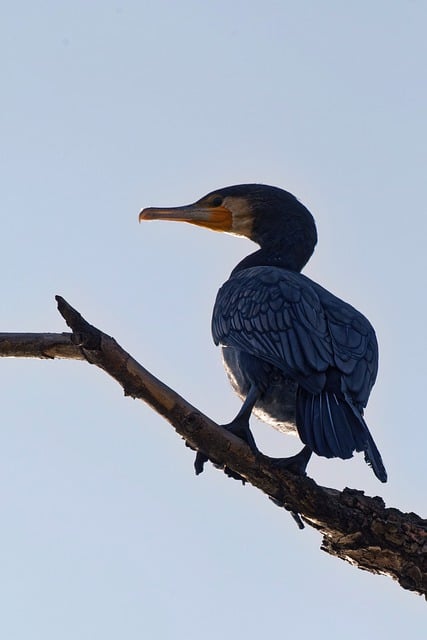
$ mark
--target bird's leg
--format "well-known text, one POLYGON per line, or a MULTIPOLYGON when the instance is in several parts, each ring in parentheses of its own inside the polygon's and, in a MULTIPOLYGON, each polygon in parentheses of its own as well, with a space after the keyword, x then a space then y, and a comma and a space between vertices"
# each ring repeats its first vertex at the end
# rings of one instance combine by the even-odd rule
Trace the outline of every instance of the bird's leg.
POLYGON ((287 470, 298 475, 306 475, 306 468, 309 461, 313 452, 306 444, 300 452, 293 456, 285 458, 270 458, 273 464, 279 468, 287 470))
POLYGON ((250 389, 248 394, 239 412, 236 416, 229 424, 220 425, 245 441, 254 452, 259 452, 252 433, 249 426, 249 420, 254 406, 260 395, 258 389, 253 385, 250 389))
MULTIPOLYGON (((252 410, 259 396, 259 392, 256 386, 252 385, 244 402, 240 410, 234 419, 229 424, 220 425, 245 441, 254 452, 259 452, 249 426, 249 421, 252 410)), ((194 465, 197 476, 202 472, 205 464, 209 459, 203 452, 197 452, 194 465)), ((241 476, 226 467, 225 472, 231 477, 242 480, 241 476)))
MULTIPOLYGON (((306 476, 306 468, 313 452, 306 444, 299 453, 293 456, 286 458, 269 458, 272 464, 278 468, 286 470, 299 475, 306 476)), ((279 507, 283 507, 290 512, 299 529, 303 529, 304 525, 299 514, 290 508, 282 501, 270 496, 270 500, 279 507)))

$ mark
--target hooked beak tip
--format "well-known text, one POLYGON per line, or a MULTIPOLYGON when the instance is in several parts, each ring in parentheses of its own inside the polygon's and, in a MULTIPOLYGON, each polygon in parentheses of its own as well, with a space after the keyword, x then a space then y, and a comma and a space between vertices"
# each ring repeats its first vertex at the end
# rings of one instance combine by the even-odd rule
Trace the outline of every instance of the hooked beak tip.
POLYGON ((150 214, 150 210, 149 208, 145 208, 141 210, 138 216, 138 221, 139 223, 144 220, 148 220, 151 219, 150 214))

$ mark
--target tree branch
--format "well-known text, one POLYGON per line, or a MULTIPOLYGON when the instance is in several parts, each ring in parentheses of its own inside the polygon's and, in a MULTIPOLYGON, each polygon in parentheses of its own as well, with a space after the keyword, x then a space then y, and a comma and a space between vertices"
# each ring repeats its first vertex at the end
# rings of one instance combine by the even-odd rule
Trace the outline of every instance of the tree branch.
POLYGON ((402 587, 427 596, 427 521, 412 513, 404 513, 394 508, 386 508, 382 499, 365 496, 363 492, 350 489, 342 491, 319 486, 310 478, 297 476, 277 468, 273 459, 261 454, 255 455, 243 441, 219 426, 145 369, 112 338, 91 325, 61 297, 57 295, 58 309, 73 332, 60 334, 46 333, 0 333, 0 356, 82 359, 103 369, 123 387, 125 394, 142 400, 167 419, 190 446, 206 454, 223 468, 230 469, 292 513, 299 522, 303 521, 323 534, 322 549, 364 570, 388 575, 399 582, 402 587))
POLYGON ((85 360, 85 357, 79 348, 72 343, 72 333, 66 333, 57 334, 53 333, 0 333, 0 357, 9 357, 44 358, 51 359, 56 358, 85 360))

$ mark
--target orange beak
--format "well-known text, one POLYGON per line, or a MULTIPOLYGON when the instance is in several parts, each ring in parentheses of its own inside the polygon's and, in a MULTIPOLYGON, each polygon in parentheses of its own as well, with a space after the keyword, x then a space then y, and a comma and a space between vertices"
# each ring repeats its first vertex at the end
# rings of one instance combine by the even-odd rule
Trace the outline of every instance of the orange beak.
POLYGON ((229 209, 224 206, 210 207, 199 202, 193 204, 179 207, 167 208, 158 208, 152 207, 143 209, 139 215, 139 222, 147 220, 165 220, 182 221, 208 228, 212 230, 225 232, 232 230, 232 215, 229 209))

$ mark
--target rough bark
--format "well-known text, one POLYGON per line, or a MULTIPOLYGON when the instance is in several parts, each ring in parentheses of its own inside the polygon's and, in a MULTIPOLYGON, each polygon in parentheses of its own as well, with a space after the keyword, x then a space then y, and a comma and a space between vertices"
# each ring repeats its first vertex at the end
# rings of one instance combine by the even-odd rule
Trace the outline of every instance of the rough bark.
POLYGON ((277 504, 291 512, 300 528, 304 522, 320 531, 323 536, 322 549, 332 555, 348 561, 358 568, 392 577, 404 588, 423 595, 427 598, 427 521, 412 513, 404 513, 395 508, 387 508, 380 497, 368 497, 361 491, 346 489, 342 491, 319 486, 310 478, 297 476, 278 468, 272 459, 261 454, 255 455, 244 442, 219 426, 145 369, 112 338, 91 325, 61 297, 57 296, 58 308, 72 332, 59 334, 46 333, 34 334, 0 333, 0 356, 82 359, 103 369, 123 387, 125 394, 142 400, 167 419, 190 446, 204 453, 217 462, 218 466, 239 475, 247 482, 261 490, 277 504))

